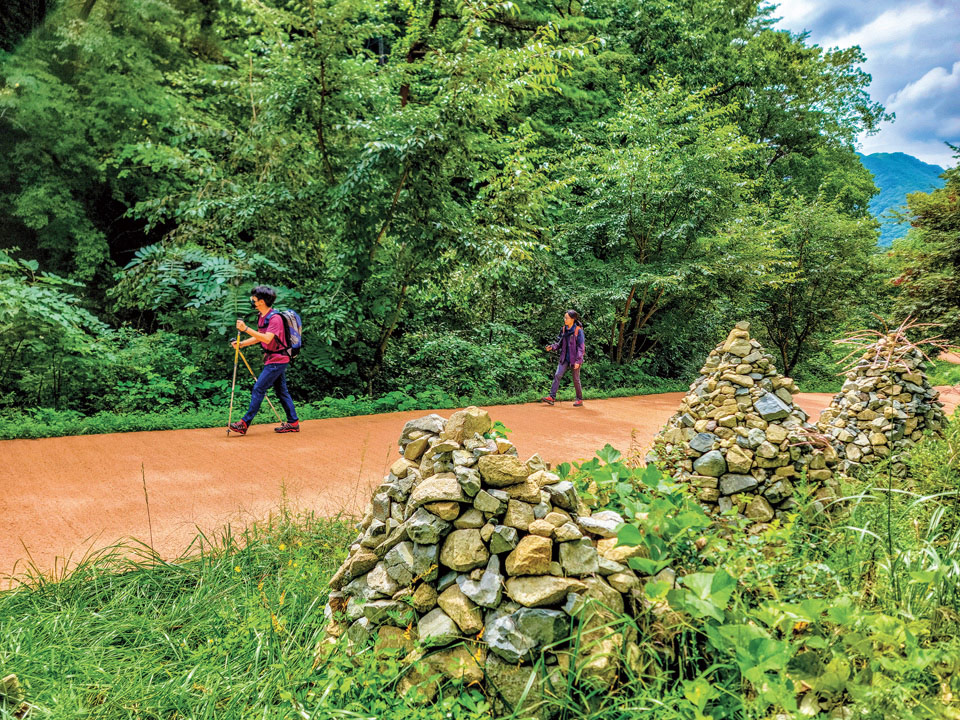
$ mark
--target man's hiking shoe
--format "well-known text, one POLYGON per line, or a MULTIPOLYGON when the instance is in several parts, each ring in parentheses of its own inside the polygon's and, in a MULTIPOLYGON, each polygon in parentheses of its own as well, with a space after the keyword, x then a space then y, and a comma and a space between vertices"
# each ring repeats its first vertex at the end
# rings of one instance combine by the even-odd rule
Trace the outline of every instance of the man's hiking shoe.
POLYGON ((233 423, 228 424, 228 430, 235 433, 239 435, 245 435, 248 429, 248 425, 244 420, 240 420, 233 423))
POLYGON ((579 399, 573 403, 574 408, 575 407, 582 407, 583 405, 583 401, 579 399))
POLYGON ((295 421, 293 422, 284 422, 278 427, 274 428, 274 431, 278 433, 300 432, 299 421, 295 421))
POLYGON ((542 398, 541 402, 551 406, 555 404, 555 399, 549 395, 542 398))

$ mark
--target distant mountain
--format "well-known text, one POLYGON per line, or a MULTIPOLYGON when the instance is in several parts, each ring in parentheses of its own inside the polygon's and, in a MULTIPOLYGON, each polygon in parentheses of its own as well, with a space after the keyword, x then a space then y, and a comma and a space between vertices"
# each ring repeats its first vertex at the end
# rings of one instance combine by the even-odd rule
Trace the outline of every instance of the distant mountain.
POLYGON ((919 191, 927 192, 932 189, 944 186, 944 180, 939 177, 945 170, 939 166, 925 163, 910 155, 900 152, 894 153, 874 153, 866 156, 858 153, 864 166, 874 175, 875 183, 881 192, 870 201, 869 210, 881 222, 880 246, 890 247, 894 239, 904 236, 909 227, 908 223, 898 223, 882 215, 886 210, 906 205, 906 194, 919 191))

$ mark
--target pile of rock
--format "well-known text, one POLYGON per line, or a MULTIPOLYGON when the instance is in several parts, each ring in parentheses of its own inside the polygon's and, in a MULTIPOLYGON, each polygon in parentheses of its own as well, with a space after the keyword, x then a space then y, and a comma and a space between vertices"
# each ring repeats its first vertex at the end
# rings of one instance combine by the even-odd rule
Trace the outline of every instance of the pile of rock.
POLYGON ((623 519, 615 512, 589 512, 572 483, 550 472, 538 455, 522 463, 514 446, 504 438, 491 436, 492 422, 486 411, 473 407, 454 413, 447 422, 436 414, 406 423, 399 444, 401 456, 374 495, 346 561, 330 581, 328 638, 344 635, 351 646, 374 640, 377 647, 404 651, 409 669, 399 688, 406 693, 416 688, 429 699, 437 691, 437 682, 446 678, 483 683, 499 711, 511 711, 520 701, 532 671, 539 673, 523 708, 539 705, 541 718, 550 716, 543 701, 572 668, 566 642, 574 622, 582 622, 577 667, 578 677, 611 686, 616 682, 623 658, 639 662, 635 627, 617 627, 615 617, 629 607, 641 580, 626 564, 637 548, 617 547, 616 532, 623 519))
POLYGON ((930 384, 926 375, 924 357, 918 349, 904 346, 896 347, 895 336, 891 335, 880 339, 868 348, 857 364, 846 373, 841 392, 835 395, 830 406, 823 411, 817 424, 822 433, 830 437, 840 455, 840 471, 851 476, 868 465, 889 457, 894 474, 900 476, 907 471, 899 456, 915 444, 927 431, 940 435, 946 422, 938 392, 930 384))
POLYGON ((818 485, 817 500, 833 497, 835 450, 826 443, 819 443, 806 413, 792 402, 797 389, 792 379, 779 375, 772 356, 749 334, 749 322, 740 322, 706 359, 699 377, 691 386, 680 407, 655 440, 651 458, 676 479, 691 483, 696 488, 697 496, 707 510, 724 512, 734 508, 757 524, 750 529, 762 530, 766 523, 795 506, 793 482, 805 472, 807 481, 818 485))

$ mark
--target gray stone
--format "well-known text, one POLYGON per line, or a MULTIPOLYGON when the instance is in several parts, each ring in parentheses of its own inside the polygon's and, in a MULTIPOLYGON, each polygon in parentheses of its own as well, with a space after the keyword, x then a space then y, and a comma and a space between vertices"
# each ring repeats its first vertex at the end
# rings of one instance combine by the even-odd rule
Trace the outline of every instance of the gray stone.
POLYGON ((574 540, 579 540, 582 536, 580 529, 572 522, 566 522, 554 530, 554 538, 559 542, 566 542, 574 540))
POLYGON ((435 608, 421 618, 418 623, 418 633, 420 642, 427 647, 433 647, 446 645, 457 639, 460 634, 460 630, 454 621, 440 608, 435 608))
POLYGON ((521 608, 510 613, 491 613, 486 622, 484 637, 490 650, 507 662, 516 664, 525 661, 535 661, 544 648, 566 638, 570 630, 569 618, 562 611, 536 608, 521 608))
POLYGON ((438 575, 438 561, 439 545, 435 544, 415 544, 413 548, 413 573, 416 580, 417 578, 428 581, 432 581, 436 579, 438 575))
POLYGON ((422 544, 435 544, 450 529, 450 523, 429 512, 425 508, 419 507, 407 521, 407 535, 414 542, 422 544))
POLYGON ((712 433, 704 432, 696 434, 690 441, 689 444, 692 449, 698 452, 703 453, 709 452, 713 446, 713 443, 717 440, 717 436, 712 433))
POLYGON ((478 471, 473 468, 459 466, 455 468, 455 474, 460 485, 465 495, 469 497, 473 497, 481 490, 481 479, 478 471))
POLYGON ((496 607, 500 604, 501 600, 503 577, 500 572, 500 563, 497 555, 492 555, 479 581, 472 580, 466 575, 457 575, 456 582, 463 594, 478 605, 489 608, 496 607))
POLYGON ((410 586, 414 575, 414 566, 413 543, 407 541, 403 541, 387 552, 384 558, 384 564, 387 574, 402 586, 410 586))
POLYGON ((469 508, 454 521, 454 527, 457 529, 479 529, 486 523, 482 512, 475 508, 469 508))
POLYGON ((477 466, 485 482, 494 487, 505 487, 523 482, 531 473, 530 469, 514 455, 491 455, 480 456, 477 466))
POLYGON ((430 477, 424 480, 412 491, 408 503, 409 508, 416 508, 427 503, 451 501, 464 502, 468 501, 455 474, 451 473, 441 473, 430 477))
POLYGON ((371 639, 374 628, 373 624, 366 617, 362 617, 351 624, 346 632, 347 640, 350 645, 364 645, 371 639))
POLYGON ((719 488, 722 495, 730 495, 742 492, 748 492, 758 487, 758 480, 751 475, 735 474, 730 473, 720 476, 719 488))
POLYGON ((617 527, 623 523, 623 518, 617 513, 613 511, 601 511, 589 516, 580 516, 577 520, 578 525, 583 531, 606 538, 617 537, 617 527))
POLYGON ((511 551, 515 548, 518 542, 518 532, 516 528, 501 525, 497 525, 494 530, 489 542, 490 553, 497 554, 511 551))
POLYGON ((589 539, 561 543, 559 549, 560 563, 564 572, 571 576, 582 576, 599 572, 599 558, 596 548, 589 539))
POLYGON ((546 517, 546 515, 550 513, 551 509, 551 505, 547 502, 541 502, 534 506, 534 515, 536 519, 542 519, 546 517))
POLYGON ((429 433, 437 435, 441 433, 445 425, 445 419, 437 414, 432 414, 420 418, 408 421, 404 426, 401 436, 403 439, 409 438, 414 431, 419 431, 422 433, 429 433))
POLYGON ((366 576, 366 583, 368 587, 385 596, 391 596, 400 589, 399 585, 387 572, 383 562, 379 562, 366 576))
POLYGON ((785 404, 781 399, 774 394, 766 391, 763 395, 754 402, 754 407, 763 420, 770 422, 771 421, 786 418, 790 413, 790 407, 785 404))
POLYGON ((506 590, 511 599, 527 607, 535 607, 558 604, 566 597, 567 593, 584 589, 584 584, 571 579, 551 576, 521 576, 509 578, 506 582, 506 590))
POLYGON ((482 540, 479 530, 475 529, 462 529, 451 532, 444 541, 440 556, 440 562, 447 567, 460 572, 464 572, 484 565, 488 562, 489 553, 482 540))
POLYGON ((441 592, 451 585, 458 581, 458 572, 451 570, 440 576, 437 582, 437 591, 441 592))
POLYGON ((364 604, 363 609, 364 617, 374 625, 381 625, 386 624, 404 627, 413 620, 413 609, 405 603, 393 600, 375 600, 364 604))
POLYGON ((371 501, 371 511, 375 519, 382 521, 386 521, 390 516, 390 499, 386 492, 375 494, 371 501))
POLYGON ((693 427, 695 423, 695 419, 688 413, 684 413, 680 416, 679 421, 683 427, 693 427))
POLYGON ((503 502, 486 490, 480 490, 474 498, 474 507, 480 511, 485 513, 489 513, 495 515, 499 514, 504 508, 505 500, 503 502))
POLYGON ((369 585, 367 580, 369 573, 356 578, 343 588, 343 593, 352 598, 355 598, 361 601, 368 601, 376 598, 380 595, 379 591, 369 585))
POLYGON ((725 473, 727 468, 723 454, 718 450, 713 450, 696 459, 693 464, 694 469, 697 474, 713 477, 719 477, 725 473))
POLYGON ((770 503, 775 505, 779 504, 783 501, 792 496, 793 492, 793 485, 787 480, 780 480, 775 482, 763 493, 770 503))
POLYGON ((473 455, 472 451, 458 449, 453 452, 453 457, 454 465, 458 467, 471 467, 475 465, 478 459, 473 455))
POLYGON ((566 510, 573 511, 577 510, 577 494, 574 485, 569 481, 562 481, 555 484, 544 486, 543 490, 549 494, 550 500, 553 504, 566 510))
POLYGON ((627 566, 599 555, 598 562, 599 566, 598 573, 605 576, 626 571, 628 569, 627 566))

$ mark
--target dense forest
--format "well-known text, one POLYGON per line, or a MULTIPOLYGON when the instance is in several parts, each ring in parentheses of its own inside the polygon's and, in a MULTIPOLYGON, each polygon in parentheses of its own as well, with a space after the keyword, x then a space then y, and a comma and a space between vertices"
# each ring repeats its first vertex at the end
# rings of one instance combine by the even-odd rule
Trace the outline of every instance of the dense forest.
MULTIPOLYGON (((255 281, 277 286, 280 306, 297 308, 304 318, 305 348, 291 375, 296 399, 437 391, 456 399, 515 395, 544 384, 550 360, 541 347, 555 336, 566 308, 582 313, 588 341, 585 383, 594 388, 636 387, 651 378, 687 378, 732 322, 748 318, 785 373, 812 382, 835 375, 825 361, 838 331, 899 313, 958 316, 951 299, 929 300, 917 269, 939 256, 959 262, 955 230, 912 242, 893 258, 877 253, 878 226, 867 207, 877 188, 854 149, 855 138, 889 116, 869 96, 860 48, 822 49, 802 35, 773 30, 776 8, 755 0, 452 1, 448 0, 60 0, 11 25, 0 50, 0 173, 5 211, 0 218, 0 409, 49 408, 86 414, 211 406, 229 395, 232 326, 255 281)), ((932 227, 957 214, 955 169, 939 203, 912 196, 932 227)))

